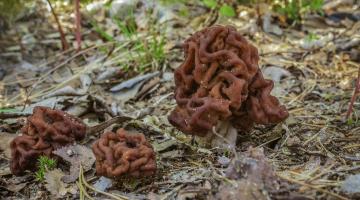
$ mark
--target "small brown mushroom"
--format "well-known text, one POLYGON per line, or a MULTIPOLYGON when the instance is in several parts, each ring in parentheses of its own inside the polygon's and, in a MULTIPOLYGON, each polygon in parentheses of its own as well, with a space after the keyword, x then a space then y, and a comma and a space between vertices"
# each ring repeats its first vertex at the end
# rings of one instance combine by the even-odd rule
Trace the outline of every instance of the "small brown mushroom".
POLYGON ((10 147, 12 152, 11 165, 12 174, 19 175, 27 169, 32 170, 36 170, 36 161, 39 156, 44 155, 52 157, 52 151, 85 138, 86 134, 93 134, 101 131, 105 128, 114 123, 132 119, 131 117, 121 116, 113 118, 98 125, 92 127, 88 127, 78 118, 63 111, 40 106, 36 106, 33 111, 33 114, 27 118, 27 122, 21 130, 23 135, 17 137, 11 142, 10 147))
MULTIPOLYGON (((168 118, 170 123, 186 134, 190 134, 198 136, 207 136, 214 137, 213 127, 225 127, 226 130, 231 130, 229 136, 227 131, 220 131, 226 139, 231 140, 232 146, 236 141, 236 137, 237 133, 234 133, 234 126, 239 130, 247 131, 252 128, 254 123, 262 124, 277 123, 287 118, 288 113, 285 107, 280 104, 276 97, 270 95, 273 85, 273 81, 264 79, 258 65, 259 56, 256 48, 237 32, 235 28, 230 26, 213 26, 197 32, 187 39, 184 44, 185 60, 175 71, 175 98, 178 106, 173 110, 168 118)), ((210 142, 214 144, 219 144, 219 142, 210 142)))
POLYGON ((156 166, 155 153, 152 147, 143 134, 131 134, 127 133, 124 129, 118 129, 116 133, 111 132, 107 132, 102 135, 100 139, 96 141, 93 145, 93 151, 95 155, 96 159, 96 171, 98 175, 104 176, 112 178, 116 178, 124 175, 128 175, 134 177, 145 176, 149 176, 155 174, 156 170, 156 166))
POLYGON ((37 158, 43 155, 46 156, 50 156, 52 152, 53 148, 50 144, 46 143, 43 139, 27 135, 17 136, 10 144, 10 146, 12 153, 12 158, 10 166, 11 172, 16 175, 18 175, 25 171, 26 169, 31 170, 36 170, 36 162, 37 158))
POLYGON ((66 145, 72 143, 76 140, 81 140, 85 137, 86 133, 86 125, 78 118, 63 111, 59 110, 52 109, 47 107, 38 106, 34 108, 32 115, 28 117, 27 122, 21 130, 24 135, 35 136, 43 139, 50 144, 55 148, 66 145))
POLYGON ((10 144, 12 155, 11 163, 10 167, 13 174, 18 175, 27 169, 35 171, 37 158, 42 155, 51 156, 53 150, 72 143, 78 140, 82 140, 86 134, 86 125, 79 119, 62 111, 39 106, 34 108, 32 115, 28 117, 27 122, 21 130, 23 135, 16 137, 10 144))

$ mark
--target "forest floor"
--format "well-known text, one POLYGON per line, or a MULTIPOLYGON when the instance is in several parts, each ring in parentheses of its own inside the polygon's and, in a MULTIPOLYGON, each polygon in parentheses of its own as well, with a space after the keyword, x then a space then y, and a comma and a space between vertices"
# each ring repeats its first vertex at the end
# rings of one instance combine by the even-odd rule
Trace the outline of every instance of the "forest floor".
MULTIPOLYGON (((61 38, 53 16, 41 1, 25 11, 10 27, 0 27, 0 199, 75 199, 82 198, 105 199, 218 199, 262 199, 357 199, 360 194, 360 153, 359 103, 355 101, 352 115, 346 121, 346 113, 354 90, 360 62, 360 34, 359 5, 346 1, 332 1, 324 5, 322 14, 308 13, 296 24, 288 24, 283 16, 269 9, 270 5, 263 4, 245 5, 234 5, 236 17, 220 16, 217 9, 212 10, 199 3, 159 3, 138 5, 131 16, 120 8, 103 6, 82 7, 82 47, 78 52, 74 31, 74 15, 73 6, 59 3, 54 4, 69 46, 66 50, 62 49, 61 38), (251 131, 239 136, 235 152, 201 147, 192 141, 192 137, 181 133, 168 122, 167 117, 175 107, 173 70, 183 62, 182 42, 196 31, 213 24, 232 25, 253 44, 258 48, 260 59, 259 65, 266 78, 272 79, 275 83, 273 94, 286 106, 290 114, 287 120, 277 125, 257 126, 251 131), (10 154, 9 143, 16 136, 34 107, 40 105, 60 109, 80 117, 90 127, 120 115, 130 115, 136 119, 113 125, 105 130, 112 130, 121 127, 143 133, 155 149, 158 171, 154 177, 148 178, 112 180, 96 176, 93 162, 87 163, 90 167, 82 169, 77 180, 66 184, 60 179, 70 171, 71 162, 59 161, 57 169, 47 171, 44 182, 37 180, 34 172, 26 172, 24 176, 13 176, 9 168, 10 154), (229 174, 232 168, 243 167, 246 174, 247 165, 254 167, 249 175, 234 179, 229 174), (112 20, 108 15, 117 16, 121 20, 112 20), (270 181, 275 181, 279 187, 275 189, 270 181), (264 178, 271 173, 270 180, 264 178)), ((88 154, 94 140, 99 137, 99 133, 87 137, 80 145, 88 154)), ((79 153, 79 161, 86 155, 79 153)))

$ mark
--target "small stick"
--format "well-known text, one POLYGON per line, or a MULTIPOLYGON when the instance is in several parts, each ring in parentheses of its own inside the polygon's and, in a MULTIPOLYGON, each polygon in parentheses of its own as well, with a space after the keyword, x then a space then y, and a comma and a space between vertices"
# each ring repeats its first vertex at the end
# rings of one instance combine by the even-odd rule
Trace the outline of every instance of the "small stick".
POLYGON ((75 35, 77 43, 77 51, 78 53, 81 49, 81 21, 80 4, 80 0, 75 0, 75 15, 76 19, 75 17, 76 27, 76 35, 75 35))
POLYGON ((90 127, 87 128, 86 133, 90 135, 103 131, 106 128, 110 126, 115 123, 121 123, 127 121, 138 119, 142 118, 147 115, 153 111, 153 108, 149 107, 149 108, 141 110, 141 111, 137 113, 135 117, 125 116, 127 115, 119 116, 115 117, 107 121, 101 123, 97 125, 90 127))
POLYGON ((353 105, 356 99, 357 94, 359 93, 360 87, 360 69, 359 67, 358 73, 358 77, 357 77, 355 89, 350 102, 346 116, 346 120, 348 120, 351 114, 353 109, 353 105))
POLYGON ((16 118, 21 117, 26 117, 32 114, 28 113, 10 113, 0 112, 0 119, 16 118))
POLYGON ((58 32, 59 30, 62 45, 62 49, 65 50, 67 50, 69 47, 69 45, 66 40, 65 35, 63 31, 62 27, 56 13, 55 12, 55 11, 50 1, 51 0, 47 0, 47 1, 49 5, 53 16, 54 16, 56 23, 58 27, 58 32))
POLYGON ((119 123, 130 120, 134 119, 134 118, 126 116, 118 116, 99 124, 95 126, 89 127, 87 128, 86 133, 87 134, 91 135, 96 133, 100 132, 111 125, 115 123, 119 123))

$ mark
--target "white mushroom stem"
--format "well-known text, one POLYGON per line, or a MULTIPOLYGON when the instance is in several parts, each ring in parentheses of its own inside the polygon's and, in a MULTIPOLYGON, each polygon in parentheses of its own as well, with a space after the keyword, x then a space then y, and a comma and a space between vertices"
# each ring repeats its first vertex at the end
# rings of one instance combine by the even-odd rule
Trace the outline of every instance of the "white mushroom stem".
POLYGON ((238 133, 238 132, 232 125, 229 121, 222 121, 218 123, 216 127, 214 126, 212 130, 208 132, 206 136, 203 138, 198 138, 197 142, 198 140, 201 144, 201 142, 205 142, 207 145, 211 145, 211 147, 217 147, 225 149, 233 149, 236 145, 236 141, 238 133))

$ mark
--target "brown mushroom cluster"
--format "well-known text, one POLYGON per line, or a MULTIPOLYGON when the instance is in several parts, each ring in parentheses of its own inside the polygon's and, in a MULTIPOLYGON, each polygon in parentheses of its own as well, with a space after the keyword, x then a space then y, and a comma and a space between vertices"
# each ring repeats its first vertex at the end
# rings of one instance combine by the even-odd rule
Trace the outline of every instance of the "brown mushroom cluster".
POLYGON ((150 143, 146 140, 144 135, 139 133, 133 134, 128 133, 123 129, 118 129, 116 133, 112 132, 107 132, 102 135, 100 139, 96 141, 93 145, 93 151, 95 155, 96 159, 96 170, 97 174, 108 177, 113 178, 121 177, 123 175, 128 175, 134 177, 145 176, 149 176, 155 174, 156 170, 156 166, 155 153, 150 143))
POLYGON ((86 133, 86 127, 81 120, 60 110, 55 110, 50 108, 38 106, 34 108, 32 115, 28 117, 27 122, 21 130, 22 135, 15 138, 10 145, 12 154, 11 165, 10 167, 13 174, 17 175, 27 169, 33 171, 36 167, 36 160, 40 155, 51 156, 53 150, 72 143, 85 137, 86 133))
POLYGON ((288 113, 285 107, 280 104, 276 97, 270 94, 273 87, 273 81, 264 79, 258 65, 259 56, 256 48, 252 45, 231 26, 213 26, 197 32, 184 42, 185 60, 175 71, 175 82, 176 86, 175 97, 178 106, 172 111, 169 117, 169 122, 183 132, 189 134, 204 136, 220 121, 231 121, 232 125, 241 130, 249 130, 255 123, 262 124, 277 123, 288 117, 288 113))

